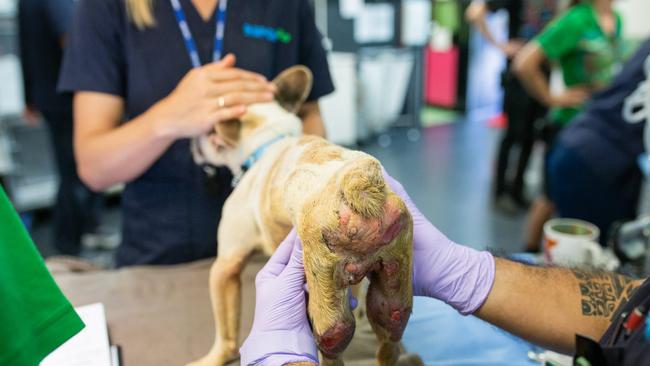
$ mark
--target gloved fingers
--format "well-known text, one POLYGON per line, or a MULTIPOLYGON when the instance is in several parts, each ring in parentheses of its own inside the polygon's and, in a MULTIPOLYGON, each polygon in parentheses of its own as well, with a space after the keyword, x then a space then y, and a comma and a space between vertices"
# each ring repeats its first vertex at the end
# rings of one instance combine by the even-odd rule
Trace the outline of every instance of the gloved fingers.
POLYGON ((281 274, 289 262, 297 236, 295 229, 294 228, 279 246, 266 264, 260 271, 257 276, 257 280, 270 278, 274 278, 281 274))
POLYGON ((304 290, 303 287, 306 283, 305 271, 303 265, 303 257, 302 246, 299 238, 296 237, 289 261, 286 266, 278 277, 279 279, 292 288, 297 289, 304 290))
POLYGON ((299 237, 296 234, 295 237, 292 241, 293 241, 293 245, 287 265, 285 269, 285 273, 288 270, 298 270, 304 272, 303 259, 303 254, 302 243, 299 237))

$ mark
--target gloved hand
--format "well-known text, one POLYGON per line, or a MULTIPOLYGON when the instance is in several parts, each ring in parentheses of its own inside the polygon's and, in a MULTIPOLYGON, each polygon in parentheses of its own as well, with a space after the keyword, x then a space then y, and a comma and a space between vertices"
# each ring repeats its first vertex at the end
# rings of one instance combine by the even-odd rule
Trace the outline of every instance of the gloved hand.
POLYGON ((447 303, 464 315, 470 314, 477 310, 484 302, 492 287, 494 281, 495 263, 493 256, 488 251, 480 251, 454 243, 432 225, 421 213, 412 201, 400 183, 394 179, 384 170, 384 178, 394 192, 402 198, 407 206, 413 218, 413 236, 414 240, 413 257, 414 264, 413 289, 415 296, 425 296, 438 299, 447 303))
POLYGON ((256 299, 254 320, 251 332, 240 349, 241 365, 281 365, 298 362, 309 362, 318 365, 317 349, 306 313, 306 303, 304 287, 305 281, 302 255, 302 243, 293 229, 256 277, 256 299))

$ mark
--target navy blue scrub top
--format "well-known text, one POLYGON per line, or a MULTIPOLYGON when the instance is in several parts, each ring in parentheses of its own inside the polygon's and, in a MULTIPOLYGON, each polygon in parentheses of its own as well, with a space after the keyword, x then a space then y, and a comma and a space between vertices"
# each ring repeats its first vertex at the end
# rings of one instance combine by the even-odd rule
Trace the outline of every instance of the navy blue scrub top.
MULTIPOLYGON (((124 0, 79 0, 68 41, 58 89, 69 92, 90 91, 112 94, 125 99, 127 120, 138 116, 171 92, 192 66, 169 0, 154 0, 155 27, 139 30, 128 20, 124 0)), ((185 262, 216 255, 216 233, 223 203, 229 192, 229 175, 221 173, 219 193, 210 192, 206 184, 205 173, 192 160, 188 139, 182 139, 174 143, 148 171, 125 187, 122 202, 123 222, 122 227, 123 241, 117 253, 117 266, 144 264, 169 264, 185 262)), ((334 90, 321 37, 315 26, 312 10, 307 0, 229 0, 223 49, 223 54, 232 53, 237 56, 237 67, 260 73, 270 79, 292 65, 302 64, 310 68, 314 75, 314 86, 308 100, 316 100, 334 90)), ((189 0, 180 0, 203 64, 211 62, 215 32, 215 13, 208 21, 204 21, 189 0)))
POLYGON ((573 120, 569 125, 564 128, 558 138, 558 143, 576 152, 595 174, 608 184, 617 186, 633 177, 639 177, 641 173, 637 164, 637 158, 645 149, 643 142, 643 132, 647 122, 631 123, 625 120, 623 111, 627 99, 647 78, 645 65, 650 63, 650 38, 640 45, 635 55, 628 60, 620 72, 608 87, 594 95, 585 107, 584 111, 573 120))

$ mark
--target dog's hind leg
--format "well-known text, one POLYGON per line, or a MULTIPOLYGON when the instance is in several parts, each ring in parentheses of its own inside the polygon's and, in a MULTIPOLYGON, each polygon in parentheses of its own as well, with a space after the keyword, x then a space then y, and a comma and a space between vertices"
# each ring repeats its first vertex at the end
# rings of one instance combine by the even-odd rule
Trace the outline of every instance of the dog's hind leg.
POLYGON ((241 306, 241 282, 240 275, 251 253, 250 251, 226 256, 219 256, 212 265, 209 276, 210 295, 215 323, 216 335, 215 341, 209 353, 202 358, 187 365, 188 366, 221 366, 238 358, 238 341, 241 306))
POLYGON ((260 238, 259 229, 250 211, 246 205, 241 205, 242 200, 233 200, 236 194, 242 191, 235 191, 225 204, 218 234, 219 242, 218 256, 211 268, 209 278, 209 286, 216 331, 216 337, 214 345, 206 356, 187 366, 221 366, 238 358, 238 343, 241 309, 241 282, 240 275, 250 256, 256 249, 260 248, 260 238))
POLYGON ((412 307, 411 258, 411 235, 410 230, 400 235, 395 245, 382 254, 381 268, 369 274, 370 283, 366 299, 367 313, 368 319, 378 338, 380 344, 377 354, 377 366, 392 366, 396 364, 399 356, 399 348, 398 343, 401 339, 404 330, 409 319, 412 307))
POLYGON ((325 245, 302 237, 303 241, 305 272, 309 289, 308 311, 312 324, 317 345, 323 357, 323 365, 338 366, 343 364, 339 357, 351 341, 355 328, 355 320, 350 308, 347 286, 343 286, 336 280, 335 267, 339 265, 338 261, 324 250, 325 245))
POLYGON ((329 359, 324 355, 323 355, 321 351, 321 360, 322 358, 321 366, 344 366, 341 356, 338 356, 334 359, 329 359))
POLYGON ((238 343, 241 312, 241 273, 252 251, 246 252, 241 251, 234 254, 236 255, 220 256, 215 263, 211 271, 210 277, 211 287, 217 291, 211 291, 211 298, 213 305, 213 312, 215 316, 215 325, 217 328, 217 338, 215 346, 219 346, 224 362, 231 360, 238 356, 238 343))

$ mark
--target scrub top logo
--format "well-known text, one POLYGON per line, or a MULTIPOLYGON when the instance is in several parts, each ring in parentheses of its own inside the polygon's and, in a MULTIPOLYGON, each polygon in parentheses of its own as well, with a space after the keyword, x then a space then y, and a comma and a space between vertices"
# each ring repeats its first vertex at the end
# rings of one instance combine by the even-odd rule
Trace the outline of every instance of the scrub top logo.
POLYGON ((272 43, 280 42, 286 44, 292 41, 293 36, 282 28, 273 28, 266 26, 252 24, 248 23, 244 23, 243 28, 243 33, 245 37, 260 39, 266 40, 272 43))

